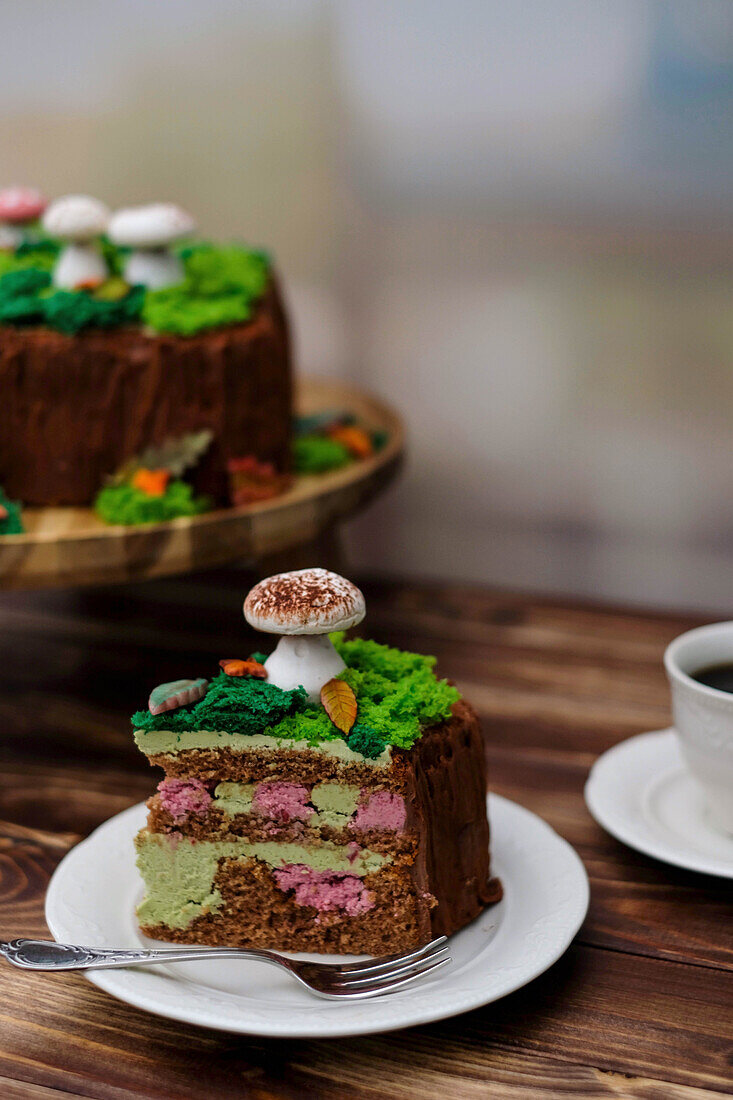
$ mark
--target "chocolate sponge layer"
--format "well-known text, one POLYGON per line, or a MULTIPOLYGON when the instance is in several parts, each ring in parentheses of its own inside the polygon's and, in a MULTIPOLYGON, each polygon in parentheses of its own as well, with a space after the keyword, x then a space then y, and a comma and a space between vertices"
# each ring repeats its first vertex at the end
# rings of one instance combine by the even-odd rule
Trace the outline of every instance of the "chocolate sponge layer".
POLYGON ((213 432, 214 440, 196 473, 196 488, 227 503, 226 460, 251 453, 283 470, 289 466, 292 401, 289 341, 286 321, 277 287, 271 283, 249 322, 187 336, 147 333, 140 328, 86 331, 71 336, 48 328, 0 327, 0 401, 3 409, 0 436, 0 481, 11 498, 33 505, 88 505, 107 477, 138 452, 165 439, 208 428, 213 432))
POLYGON ((215 912, 199 916, 185 929, 170 929, 163 925, 142 925, 142 931, 151 938, 175 942, 241 946, 303 952, 382 955, 426 942, 430 939, 430 907, 435 901, 418 896, 410 874, 402 868, 389 867, 365 878, 364 883, 374 896, 374 908, 356 917, 336 912, 317 912, 310 907, 296 904, 292 897, 277 887, 271 869, 254 860, 244 865, 239 861, 223 859, 213 884, 222 896, 223 906, 215 912))

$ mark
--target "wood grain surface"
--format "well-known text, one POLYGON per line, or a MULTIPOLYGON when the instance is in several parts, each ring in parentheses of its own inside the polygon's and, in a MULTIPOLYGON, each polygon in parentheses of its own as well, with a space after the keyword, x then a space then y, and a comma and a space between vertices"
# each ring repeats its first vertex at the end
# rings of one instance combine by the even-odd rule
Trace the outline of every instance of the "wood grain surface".
MULTIPOLYGON (((695 620, 531 598, 473 588, 365 580, 369 633, 379 640, 437 654, 442 672, 455 679, 477 706, 483 719, 492 789, 535 810, 577 848, 592 879, 588 918, 567 954, 540 979, 494 1005, 430 1026, 364 1039, 286 1042, 229 1036, 152 1017, 112 999, 77 975, 24 974, 0 964, 0 1098, 199 1099, 391 1098, 537 1100, 553 1097, 695 1100, 733 1093, 733 928, 730 883, 664 866, 617 843, 591 820, 581 795, 589 766, 599 753, 628 735, 669 724, 669 698, 660 660, 665 643, 695 620)), ((151 792, 154 776, 132 744, 128 719, 152 684, 187 674, 221 656, 255 647, 238 610, 253 575, 233 570, 103 589, 5 593, 0 596, 0 658, 3 670, 0 700, 0 936, 47 935, 42 904, 50 873, 67 850, 100 822, 151 792)))

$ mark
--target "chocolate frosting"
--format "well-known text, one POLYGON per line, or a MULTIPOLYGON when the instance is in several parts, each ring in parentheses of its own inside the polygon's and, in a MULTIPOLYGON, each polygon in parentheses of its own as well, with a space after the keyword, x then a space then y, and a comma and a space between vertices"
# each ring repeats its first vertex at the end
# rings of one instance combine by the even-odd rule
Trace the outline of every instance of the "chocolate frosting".
POLYGON ((292 391, 289 340, 286 320, 277 286, 273 281, 248 322, 187 337, 147 333, 140 329, 87 330, 73 336, 45 328, 0 327, 0 402, 3 422, 0 434, 0 482, 10 497, 32 505, 89 505, 107 476, 149 445, 162 443, 165 438, 209 428, 214 441, 195 474, 196 489, 211 494, 219 503, 228 503, 227 459, 252 454, 282 470, 289 468, 292 391))
POLYGON ((451 719, 426 731, 410 752, 408 757, 413 764, 414 800, 411 805, 416 827, 423 832, 418 849, 421 856, 413 870, 418 888, 433 895, 438 904, 430 913, 433 935, 450 935, 471 921, 488 905, 500 900, 502 893, 499 881, 490 878, 489 827, 486 811, 486 770, 483 741, 477 714, 464 700, 454 705, 451 719))

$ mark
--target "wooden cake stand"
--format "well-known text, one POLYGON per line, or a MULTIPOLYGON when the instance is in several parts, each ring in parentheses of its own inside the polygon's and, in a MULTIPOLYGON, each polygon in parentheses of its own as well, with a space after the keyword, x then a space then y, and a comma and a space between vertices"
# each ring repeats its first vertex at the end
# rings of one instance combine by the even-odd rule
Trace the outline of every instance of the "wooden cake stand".
POLYGON ((373 456, 325 474, 297 476, 290 490, 266 502, 212 511, 199 516, 140 526, 106 526, 91 509, 72 507, 26 508, 23 512, 26 534, 0 536, 0 589, 100 584, 140 580, 213 567, 241 559, 260 562, 266 560, 291 568, 298 568, 297 548, 330 536, 339 520, 356 513, 394 478, 401 462, 404 443, 403 421, 387 405, 351 387, 330 381, 302 379, 296 384, 296 408, 301 415, 332 409, 351 411, 365 426, 387 432, 387 444, 373 456))

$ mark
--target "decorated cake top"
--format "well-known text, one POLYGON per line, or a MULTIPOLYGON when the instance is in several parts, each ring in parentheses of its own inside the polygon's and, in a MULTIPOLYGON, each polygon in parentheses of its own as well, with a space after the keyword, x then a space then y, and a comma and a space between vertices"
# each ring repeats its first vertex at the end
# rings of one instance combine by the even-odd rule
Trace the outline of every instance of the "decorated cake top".
MULTIPOLYGON (((190 734, 203 733, 200 748, 206 745, 205 733, 250 737, 258 735, 316 745, 326 742, 345 743, 351 751, 369 759, 379 758, 389 746, 410 750, 425 728, 447 719, 460 696, 456 688, 434 674, 435 659, 362 639, 347 640, 342 633, 284 635, 269 658, 257 652, 247 660, 225 659, 220 662, 221 670, 208 686, 205 680, 178 681, 155 688, 148 709, 131 717, 142 748, 148 731, 167 732, 170 746, 157 751, 175 751, 176 742, 184 740, 193 747, 190 734)), ((363 610, 363 595, 345 579, 324 570, 307 570, 266 579, 254 589, 245 602, 245 614, 251 601, 256 606, 263 590, 282 585, 319 592, 313 602, 327 598, 324 588, 348 593, 363 610)))
POLYGON ((101 201, 85 195, 68 195, 47 205, 37 191, 15 187, 0 191, 0 323, 18 326, 43 326, 72 334, 84 329, 137 325, 152 332, 189 336, 204 330, 248 321, 255 301, 263 295, 269 276, 269 260, 263 252, 236 245, 218 245, 190 239, 196 225, 190 215, 172 203, 158 203, 120 209, 113 214, 101 201))

